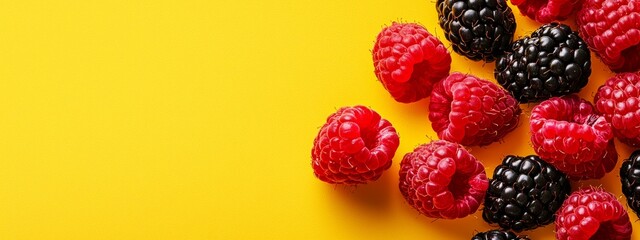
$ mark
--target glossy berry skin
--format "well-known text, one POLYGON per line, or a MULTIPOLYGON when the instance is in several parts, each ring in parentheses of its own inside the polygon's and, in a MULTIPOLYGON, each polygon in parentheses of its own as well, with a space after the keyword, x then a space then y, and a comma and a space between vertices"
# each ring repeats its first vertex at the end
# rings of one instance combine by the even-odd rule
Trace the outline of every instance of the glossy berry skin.
POLYGON ((604 117, 595 113, 595 109, 589 102, 574 95, 555 97, 542 102, 533 108, 530 119, 530 127, 531 141, 535 151, 539 156, 569 176, 572 180, 591 179, 601 178, 606 173, 611 171, 617 161, 617 154, 613 141, 613 134, 611 126, 604 117))
POLYGON ((446 39, 452 43, 452 47, 455 52, 468 58, 475 61, 493 61, 505 51, 508 47, 513 38, 516 27, 516 22, 513 14, 505 0, 437 0, 436 7, 439 19, 439 23, 444 31, 446 39))
POLYGON ((629 158, 624 161, 621 167, 620 172, 620 177, 622 185, 622 191, 625 196, 628 205, 639 218, 640 216, 640 150, 636 150, 631 154, 629 158))
POLYGON ((587 85, 591 70, 591 62, 590 51, 584 41, 579 37, 578 33, 572 31, 570 27, 563 24, 551 23, 542 26, 529 36, 515 41, 502 57, 497 60, 494 75, 498 83, 510 92, 520 103, 538 102, 554 96, 561 96, 578 92, 587 85))
POLYGON ((511 229, 518 232, 544 226, 554 221, 556 212, 570 193, 570 183, 567 177, 561 172, 535 155, 520 157, 510 155, 505 157, 502 163, 496 167, 485 198, 483 213, 483 219, 489 223, 497 223, 503 229, 511 229))
POLYGON ((581 10, 576 14, 576 20, 580 34, 591 48, 612 71, 619 72, 634 72, 640 70, 640 23, 640 0, 584 0, 581 10))
POLYGON ((640 147, 640 118, 640 73, 621 73, 607 80, 604 85, 599 88, 595 98, 595 102, 596 110, 601 114, 611 123, 615 137, 617 137, 623 142, 631 146, 640 147))
POLYGON ((452 219, 464 217, 476 212, 483 199, 488 183, 483 165, 479 161, 460 145, 442 140, 438 140, 427 144, 420 145, 412 152, 406 154, 400 165, 400 181, 399 185, 400 191, 407 202, 422 214, 432 218, 452 219))
POLYGON ((541 23, 549 23, 555 21, 561 21, 565 20, 579 8, 582 0, 511 0, 512 4, 518 7, 521 13, 534 20, 541 23))
POLYGON ((481 232, 475 235, 470 239, 473 240, 529 240, 529 238, 527 237, 522 236, 518 236, 514 233, 509 231, 492 230, 485 232, 481 232))
POLYGON ((627 240, 631 238, 632 226, 629 217, 622 204, 618 202, 615 196, 602 190, 594 189, 588 189, 575 192, 568 197, 559 211, 556 220, 556 239, 561 240, 588 240, 592 239, 613 240, 627 240))
POLYGON ((451 57, 446 47, 434 36, 427 31, 423 26, 413 23, 394 23, 391 26, 384 28, 378 35, 372 51, 375 70, 375 74, 384 87, 396 101, 404 103, 414 102, 429 96, 431 92, 433 84, 447 76, 451 66, 451 57))
POLYGON ((595 161, 584 161, 572 166, 568 164, 565 167, 563 171, 568 175, 571 180, 579 180, 598 179, 602 178, 606 174, 612 171, 616 165, 618 160, 618 156, 616 148, 613 140, 611 140, 608 145, 601 157, 595 159, 595 161))
POLYGON ((373 110, 363 106, 342 107, 335 113, 331 114, 320 130, 314 141, 312 152, 312 166, 316 177, 325 182, 336 184, 361 184, 377 180, 385 170, 391 166, 392 160, 399 144, 399 137, 392 125, 373 110))
POLYGON ((429 118, 440 139, 458 143, 467 146, 477 145, 482 146, 492 143, 501 139, 508 133, 515 129, 518 124, 521 110, 517 101, 505 90, 491 82, 469 75, 454 73, 435 85, 429 104, 429 118))

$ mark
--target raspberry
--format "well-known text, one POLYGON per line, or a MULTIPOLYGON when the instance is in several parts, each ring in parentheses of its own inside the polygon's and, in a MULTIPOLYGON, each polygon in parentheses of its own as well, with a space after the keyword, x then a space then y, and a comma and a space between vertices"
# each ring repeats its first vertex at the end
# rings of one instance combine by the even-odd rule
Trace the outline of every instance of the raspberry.
POLYGON ((429 217, 449 219, 461 218, 476 212, 482 200, 488 187, 488 181, 482 164, 466 150, 461 145, 442 140, 419 146, 412 152, 405 155, 401 163, 399 188, 406 201, 421 213, 429 217))
POLYGON ((483 219, 489 223, 498 223, 502 229, 511 229, 518 232, 532 229, 552 223, 555 218, 555 213, 560 207, 565 199, 570 193, 570 183, 566 176, 555 168, 535 155, 520 157, 509 155, 496 167, 485 198, 483 213, 483 219))
POLYGON ((555 21, 560 21, 565 20, 578 9, 581 2, 581 0, 511 0, 511 3, 517 6, 522 14, 541 23, 549 23, 555 21))
POLYGON ((635 147, 640 147, 640 73, 621 73, 607 80, 605 84, 599 88, 595 98, 595 102, 596 110, 606 118, 611 123, 613 130, 615 136, 625 143, 635 147))
POLYGON ((376 76, 382 83, 385 88, 397 102, 408 103, 417 101, 430 95, 433 84, 447 76, 450 70, 452 60, 450 54, 444 45, 434 36, 429 33, 423 26, 413 23, 394 23, 391 26, 383 29, 377 37, 377 40, 373 48, 373 58, 376 76))
POLYGON ((607 172, 611 171, 617 161, 617 153, 612 139, 613 135, 611 127, 604 117, 594 113, 594 107, 588 102, 574 95, 550 98, 533 108, 530 119, 531 140, 535 151, 540 157, 553 165, 574 180, 600 178, 607 172))
POLYGON ((399 138, 391 123, 381 117, 378 113, 364 106, 343 107, 328 117, 327 122, 323 125, 315 139, 312 151, 312 165, 315 175, 321 180, 329 183, 344 184, 356 184, 365 183, 376 180, 381 176, 383 171, 391 167, 392 159, 399 144, 399 138))
POLYGON ((596 159, 596 161, 586 161, 575 165, 571 168, 567 164, 567 168, 562 170, 573 180, 594 179, 598 179, 602 178, 605 174, 611 172, 614 168, 617 163, 618 159, 618 155, 613 140, 609 142, 609 143, 605 151, 602 156, 596 159))
POLYGON ((640 69, 640 1, 636 0, 585 0, 581 9, 577 14, 576 22, 579 27, 580 34, 585 40, 589 46, 602 60, 612 70, 616 72, 632 72, 640 69))
POLYGON ((481 232, 475 235, 471 240, 529 240, 529 238, 525 236, 518 236, 514 233, 509 231, 492 230, 485 232, 481 232))
POLYGON ((429 105, 429 119, 431 120, 433 129, 437 132, 440 139, 459 143, 466 146, 478 145, 483 146, 502 139, 506 134, 515 129, 518 124, 521 110, 517 101, 504 89, 488 81, 480 79, 474 76, 454 73, 435 85, 429 105))
POLYGON ((620 172, 620 178, 622 185, 622 191, 626 198, 628 204, 631 209, 640 217, 640 150, 637 150, 632 153, 628 159, 624 161, 621 167, 620 172))
POLYGON ((631 238, 632 228, 629 217, 622 204, 610 193, 601 190, 593 189, 588 189, 575 192, 569 196, 559 211, 556 220, 556 238, 560 240, 587 240, 591 239, 622 240, 631 238))

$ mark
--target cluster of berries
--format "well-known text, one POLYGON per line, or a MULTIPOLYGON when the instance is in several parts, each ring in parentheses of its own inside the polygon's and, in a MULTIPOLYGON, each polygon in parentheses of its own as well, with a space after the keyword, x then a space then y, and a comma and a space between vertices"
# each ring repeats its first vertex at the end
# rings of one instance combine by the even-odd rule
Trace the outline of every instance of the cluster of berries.
MULTIPOLYGON (((372 51, 376 76, 394 99, 402 103, 411 103, 430 96, 429 119, 440 140, 421 145, 405 155, 400 164, 400 192, 409 204, 427 217, 448 219, 463 218, 475 212, 483 205, 482 216, 485 221, 502 229, 479 233, 471 239, 529 239, 514 233, 537 228, 555 222, 557 239, 630 239, 632 229, 629 217, 623 206, 610 192, 593 188, 571 192, 570 180, 600 179, 615 168, 618 158, 613 138, 634 147, 640 147, 640 66, 640 0, 510 0, 524 15, 545 24, 528 36, 512 42, 516 26, 514 15, 505 0, 437 0, 436 6, 440 25, 455 52, 475 61, 496 61, 494 75, 499 85, 468 74, 450 73, 452 58, 444 44, 418 23, 394 23, 380 32, 372 51), (462 146, 484 146, 500 140, 517 127, 522 112, 520 103, 538 103, 532 110, 529 119, 531 143, 536 154, 524 157, 508 155, 495 169, 491 179, 487 178, 484 165, 462 146), (612 70, 619 74, 607 80, 599 89, 592 104, 574 94, 587 85, 591 72, 591 50, 612 70), (576 12, 579 31, 575 32, 569 26, 552 21, 563 20, 576 12)), ((399 144, 399 137, 393 126, 372 109, 362 106, 341 108, 329 117, 315 139, 312 151, 312 167, 319 180, 335 184, 361 184, 376 180, 389 168, 399 144)), ((631 209, 640 217, 640 149, 623 163, 620 173, 623 192, 631 209)))

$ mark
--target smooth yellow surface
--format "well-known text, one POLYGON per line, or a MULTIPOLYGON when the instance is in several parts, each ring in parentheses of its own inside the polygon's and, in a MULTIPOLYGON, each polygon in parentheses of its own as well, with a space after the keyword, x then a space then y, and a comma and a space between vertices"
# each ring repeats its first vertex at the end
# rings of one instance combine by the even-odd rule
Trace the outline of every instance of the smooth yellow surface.
MULTIPOLYGON (((433 33, 441 37, 433 1, 344 0, 214 1, 119 0, 115 1, 20 1, 0 1, 0 239, 421 239, 469 239, 475 232, 489 229, 478 214, 456 221, 434 220, 420 215, 404 202, 397 188, 399 161, 404 154, 420 144, 437 138, 428 121, 427 100, 407 105, 394 102, 374 76, 370 50, 380 29, 394 21, 422 23, 433 33), (391 121, 401 135, 401 143, 392 166, 377 183, 355 187, 333 186, 317 180, 312 173, 309 157, 313 139, 326 117, 339 107, 359 104, 369 106, 391 121)), ((523 114, 521 126, 499 143, 470 151, 485 163, 489 175, 505 154, 533 154, 528 138, 527 114, 523 114)), ((453 53, 453 69, 492 80, 493 64, 473 63, 453 53)), ((594 75, 581 95, 591 100, 595 90, 611 73, 594 57, 594 75)), ((601 186, 621 196, 616 171, 599 180, 576 184, 601 186)), ((540 26, 516 13, 518 20, 517 36, 523 36, 540 26)), ((553 239, 553 225, 528 233, 536 239, 553 239)), ((628 156, 631 148, 618 143, 620 156, 628 156)))

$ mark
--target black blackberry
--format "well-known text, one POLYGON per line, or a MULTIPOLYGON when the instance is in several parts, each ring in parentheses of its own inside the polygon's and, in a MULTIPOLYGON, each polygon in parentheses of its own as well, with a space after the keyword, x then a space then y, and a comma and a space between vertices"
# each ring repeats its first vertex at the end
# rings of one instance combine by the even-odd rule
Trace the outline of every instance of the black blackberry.
POLYGON ((473 236, 471 240, 529 240, 529 238, 527 237, 522 236, 518 236, 514 233, 509 231, 491 230, 486 232, 481 232, 473 236))
POLYGON ((508 49, 513 37, 516 27, 516 22, 513 13, 507 4, 505 0, 438 0, 436 6, 439 17, 439 24, 444 30, 446 39, 452 43, 452 47, 454 51, 472 60, 477 61, 481 60, 488 61, 493 61, 506 50, 508 49))
POLYGON ((620 175, 622 186, 622 191, 626 198, 629 206, 636 214, 640 218, 640 150, 637 150, 632 153, 630 157, 624 161, 620 169, 620 175))
POLYGON ((483 219, 489 223, 497 223, 502 229, 510 229, 518 232, 532 229, 549 224, 555 220, 555 213, 560 207, 570 191, 570 183, 566 176, 551 165, 545 162, 537 156, 518 157, 509 155, 505 157, 502 163, 496 167, 485 197, 483 213, 483 219))
POLYGON ((591 73, 591 66, 590 51, 586 43, 579 36, 577 32, 572 31, 569 26, 557 23, 551 23, 542 26, 534 32, 529 37, 525 37, 514 42, 506 53, 497 60, 494 75, 499 84, 509 91, 522 103, 543 101, 553 96, 560 96, 575 93, 587 85, 588 79, 591 73))

